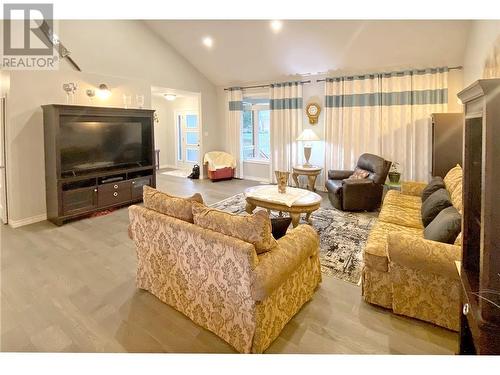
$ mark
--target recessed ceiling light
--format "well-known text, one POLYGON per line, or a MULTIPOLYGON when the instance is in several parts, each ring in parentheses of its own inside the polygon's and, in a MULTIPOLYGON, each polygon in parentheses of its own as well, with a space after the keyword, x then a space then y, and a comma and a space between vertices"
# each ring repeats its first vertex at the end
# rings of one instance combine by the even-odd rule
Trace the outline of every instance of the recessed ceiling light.
POLYGON ((210 48, 212 47, 214 42, 213 43, 213 39, 209 36, 207 36, 202 39, 202 43, 208 48, 210 48))
POLYGON ((272 20, 270 24, 272 30, 276 33, 280 31, 282 31, 281 30, 283 26, 283 22, 279 20, 272 20))
POLYGON ((174 94, 164 94, 165 99, 169 101, 174 101, 176 99, 176 95, 174 94))

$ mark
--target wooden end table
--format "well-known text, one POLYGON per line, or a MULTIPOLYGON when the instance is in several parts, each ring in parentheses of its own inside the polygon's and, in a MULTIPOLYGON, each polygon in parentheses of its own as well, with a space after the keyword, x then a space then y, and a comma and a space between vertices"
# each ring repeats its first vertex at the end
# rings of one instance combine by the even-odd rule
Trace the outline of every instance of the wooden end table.
POLYGON ((298 176, 303 175, 307 176, 308 180, 308 189, 311 191, 315 191, 315 183, 318 175, 321 173, 322 169, 321 167, 315 166, 298 165, 293 167, 292 177, 295 182, 296 187, 300 187, 299 184, 298 176))
MULTIPOLYGON (((322 200, 321 196, 313 192, 309 192, 304 196, 295 201, 291 206, 274 202, 261 197, 258 198, 247 196, 258 189, 266 189, 271 185, 260 185, 245 189, 246 205, 246 212, 250 214, 253 212, 256 207, 261 207, 270 211, 272 210, 280 212, 280 217, 282 212, 288 212, 292 220, 292 224, 294 228, 299 224, 301 214, 306 214, 305 218, 310 224, 310 215, 319 208, 322 200)), ((287 187, 287 189, 296 189, 291 187, 287 187)))

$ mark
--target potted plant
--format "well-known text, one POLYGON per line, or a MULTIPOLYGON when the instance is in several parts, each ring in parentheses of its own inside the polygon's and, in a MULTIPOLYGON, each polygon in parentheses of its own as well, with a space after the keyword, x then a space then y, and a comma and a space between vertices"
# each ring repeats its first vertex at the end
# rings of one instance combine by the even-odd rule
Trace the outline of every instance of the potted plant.
POLYGON ((390 168, 390 170, 388 174, 389 180, 391 184, 399 184, 401 174, 399 170, 399 165, 401 165, 397 162, 393 162, 390 168))

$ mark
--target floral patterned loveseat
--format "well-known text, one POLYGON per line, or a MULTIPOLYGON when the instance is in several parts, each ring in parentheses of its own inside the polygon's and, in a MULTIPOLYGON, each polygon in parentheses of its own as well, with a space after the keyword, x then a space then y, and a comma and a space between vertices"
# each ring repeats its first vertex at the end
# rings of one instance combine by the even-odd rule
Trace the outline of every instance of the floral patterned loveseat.
POLYGON ((319 256, 319 236, 309 225, 300 225, 281 238, 273 249, 258 255, 253 244, 141 206, 130 206, 129 211, 130 222, 129 235, 136 245, 138 259, 136 280, 138 288, 145 289, 161 300, 184 314, 197 324, 213 332, 242 353, 262 353, 277 337, 286 324, 313 295, 321 279, 319 256))
MULTIPOLYGON (((427 184, 418 182, 403 182, 401 191, 389 190, 384 199, 378 222, 374 225, 369 235, 364 252, 364 266, 362 274, 362 292, 364 301, 391 309, 395 313, 427 321, 458 332, 460 312, 460 279, 456 268, 455 261, 461 260, 461 233, 453 245, 424 239, 421 215, 421 194, 427 184)), ((458 165, 448 172, 444 179, 445 186, 450 196, 453 206, 462 214, 462 169, 458 165)))

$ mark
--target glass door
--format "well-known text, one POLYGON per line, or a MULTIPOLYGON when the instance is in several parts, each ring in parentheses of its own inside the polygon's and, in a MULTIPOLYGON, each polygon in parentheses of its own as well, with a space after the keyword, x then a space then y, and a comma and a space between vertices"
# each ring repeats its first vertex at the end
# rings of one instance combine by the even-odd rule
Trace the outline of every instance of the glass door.
POLYGON ((200 163, 200 145, 199 122, 199 115, 195 112, 183 112, 177 114, 177 163, 180 168, 191 168, 193 164, 200 163))

